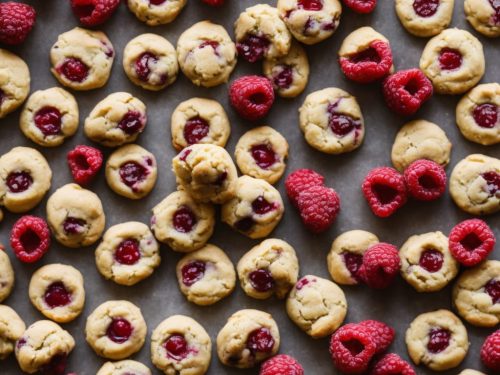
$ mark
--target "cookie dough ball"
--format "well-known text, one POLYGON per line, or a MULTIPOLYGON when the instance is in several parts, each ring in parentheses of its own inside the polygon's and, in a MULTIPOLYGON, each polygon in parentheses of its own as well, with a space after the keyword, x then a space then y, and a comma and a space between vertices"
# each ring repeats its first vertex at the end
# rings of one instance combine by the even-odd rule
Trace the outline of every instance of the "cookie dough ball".
POLYGON ((11 293, 14 286, 15 280, 15 275, 8 255, 3 246, 0 243, 0 303, 4 301, 11 293))
POLYGON ((421 159, 426 159, 434 161, 444 167, 449 163, 452 145, 445 132, 437 125, 431 122, 424 120, 413 120, 402 127, 397 134, 392 148, 391 157, 394 167, 402 173, 412 162, 421 159))
POLYGON ((332 334, 337 328, 341 326, 345 318, 347 311, 347 302, 343 291, 332 281, 311 275, 308 275, 301 278, 296 284, 290 293, 287 300, 286 307, 289 318, 301 329, 306 333, 313 338, 321 338, 332 334))
POLYGON ((144 103, 130 94, 123 92, 118 92, 109 95, 95 106, 85 121, 84 130, 87 137, 93 141, 108 147, 114 147, 129 143, 134 142, 143 131, 147 123, 146 107, 144 103))
POLYGON ((179 104, 172 113, 171 122, 171 127, 172 143, 175 149, 179 151, 190 145, 199 143, 212 144, 223 147, 225 146, 230 135, 231 131, 229 120, 223 107, 215 100, 200 98, 191 98, 179 104))
POLYGON ((284 212, 284 205, 279 191, 267 182, 263 180, 247 176, 240 176, 236 182, 235 197, 225 203, 222 207, 222 221, 226 223, 234 229, 252 239, 263 238, 270 234, 280 222, 284 212))
POLYGON ((500 261, 496 260, 487 260, 479 265, 462 273, 458 279, 453 289, 453 304, 461 317, 471 324, 482 327, 494 327, 500 323, 500 313, 498 291, 500 287, 500 261))
POLYGON ((308 95, 299 110, 299 114, 300 128, 304 134, 305 139, 310 146, 322 152, 330 154, 338 154, 348 152, 353 150, 360 146, 364 137, 364 120, 359 106, 355 97, 340 89, 336 88, 328 88, 311 93, 308 95))
POLYGON ((75 248, 89 246, 96 242, 101 236, 105 226, 105 216, 101 202, 98 196, 90 190, 87 190, 74 183, 70 183, 59 188, 49 197, 46 208, 47 216, 47 220, 53 234, 58 242, 67 247, 75 248))
POLYGON ((481 84, 475 87, 466 94, 459 102, 456 109, 456 122, 463 136, 469 140, 484 145, 494 145, 500 143, 500 83, 489 83, 487 84, 481 84))
POLYGON ((202 248, 183 257, 178 263, 176 268, 176 272, 180 290, 186 296, 189 301, 202 306, 211 305, 231 294, 235 286, 236 274, 232 262, 221 249, 211 244, 207 244, 202 248))
POLYGON ((467 354, 469 343, 466 329, 458 317, 448 310, 441 309, 436 311, 420 314, 413 320, 406 332, 406 343, 408 351, 410 357, 416 365, 422 364, 434 371, 442 371, 453 368, 459 365, 467 354))
POLYGON ((329 253, 327 257, 327 264, 329 272, 332 278, 336 283, 344 285, 355 285, 360 283, 358 272, 362 262, 363 255, 367 249, 380 242, 378 237, 372 233, 362 230, 352 230, 340 234, 333 242, 329 253))
POLYGON ((177 183, 190 195, 197 201, 221 204, 234 197, 235 193, 237 178, 237 173, 236 168, 230 156, 226 150, 220 146, 209 144, 194 144, 181 151, 173 160, 173 170, 176 176, 177 183))
POLYGON ((450 195, 457 206, 469 214, 476 215, 491 214, 500 211, 500 188, 499 184, 500 174, 500 160, 495 158, 480 154, 471 154, 456 164, 451 174, 449 182, 450 195))
POLYGON ((0 360, 4 360, 14 351, 14 347, 17 340, 19 340, 25 331, 26 327, 24 322, 14 310, 8 306, 4 305, 0 305, 0 360))
POLYGON ((75 90, 89 90, 103 87, 107 82, 109 78, 114 59, 114 50, 112 44, 106 35, 102 32, 76 27, 70 31, 60 34, 56 42, 52 47, 50 51, 50 58, 52 66, 51 71, 57 80, 63 85, 75 90))
POLYGON ((8 210, 15 213, 22 213, 30 210, 36 206, 44 197, 51 185, 52 172, 48 163, 44 156, 35 149, 27 147, 15 147, 0 157, 0 205, 3 206, 8 210))
POLYGON ((4 49, 0 49, 0 119, 20 107, 27 97, 30 90, 30 72, 26 63, 18 56, 4 49))
POLYGON ((208 370, 211 359, 211 340, 207 332, 200 324, 190 317, 181 315, 174 315, 164 320, 154 329, 151 339, 151 359, 154 365, 165 374, 183 374, 204 375, 208 370))
POLYGON ((141 0, 128 0, 127 4, 131 12, 141 21, 150 26, 155 26, 172 22, 179 14, 186 4, 187 0, 165 0, 161 1, 141 0))
POLYGON ((102 241, 97 248, 95 252, 95 257, 97 269, 105 278, 113 281, 121 285, 133 285, 149 277, 160 264, 161 260, 160 256, 158 243, 149 229, 145 224, 139 222, 131 221, 112 226, 105 233, 102 241))
POLYGON ((467 20, 476 31, 488 37, 500 37, 500 24, 498 3, 495 9, 493 6, 494 2, 489 0, 464 0, 464 8, 467 20))
POLYGON ((139 308, 130 302, 123 300, 117 301, 107 301, 99 306, 88 316, 85 331, 87 341, 96 354, 102 357, 117 360, 126 358, 139 351, 142 347, 146 338, 147 330, 146 323, 139 308))
POLYGON ((250 368, 270 357, 274 355, 278 352, 280 343, 280 337, 278 327, 272 316, 269 314, 258 310, 250 309, 244 309, 237 312, 230 316, 226 324, 219 332, 217 338, 217 350, 218 356, 221 362, 226 365, 239 368, 250 368))
POLYGON ((428 37, 436 35, 449 26, 453 15, 454 0, 441 0, 429 2, 414 0, 395 0, 395 6, 396 12, 399 19, 404 28, 410 33, 416 36, 423 37, 428 37))
POLYGON ((130 374, 137 375, 151 375, 150 369, 143 364, 139 362, 132 360, 124 360, 116 362, 106 362, 98 371, 96 375, 126 375, 130 374))
POLYGON ((432 82, 435 91, 440 94, 460 94, 466 92, 477 84, 484 74, 485 68, 485 61, 482 44, 477 38, 467 31, 455 28, 451 29, 446 29, 436 36, 429 40, 424 49, 420 61, 420 68, 424 73, 432 82))

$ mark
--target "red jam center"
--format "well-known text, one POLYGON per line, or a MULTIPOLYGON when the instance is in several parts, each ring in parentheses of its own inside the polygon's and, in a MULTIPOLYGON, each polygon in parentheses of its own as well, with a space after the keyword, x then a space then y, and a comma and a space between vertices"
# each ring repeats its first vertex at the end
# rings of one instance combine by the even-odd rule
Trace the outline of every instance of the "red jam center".
POLYGON ((49 362, 41 367, 39 371, 41 375, 64 375, 66 370, 67 362, 67 354, 57 354, 51 358, 49 362))
POLYGON ((188 347, 187 342, 184 337, 184 335, 176 334, 171 336, 165 341, 164 346, 166 350, 168 357, 177 361, 184 359, 188 354, 188 347))
POLYGON ((250 151, 253 158, 258 166, 263 169, 267 169, 277 162, 277 156, 276 154, 270 145, 266 144, 260 144, 252 146, 250 151))
POLYGON ((490 195, 492 196, 497 194, 500 189, 500 174, 496 172, 492 171, 490 172, 486 172, 481 175, 486 181, 487 185, 487 189, 490 195))
POLYGON ((462 54, 458 50, 447 48, 443 48, 440 53, 439 58, 438 58, 440 66, 442 70, 452 70, 456 69, 460 67, 462 63, 462 54))
POLYGON ((89 71, 89 67, 85 64, 79 59, 71 57, 73 58, 67 58, 63 63, 63 64, 56 69, 58 73, 62 75, 67 79, 71 81, 80 83, 84 81, 88 76, 89 71))
POLYGON ((255 62, 262 59, 270 44, 269 40, 267 38, 249 34, 242 42, 237 43, 237 47, 238 53, 242 55, 247 61, 251 62, 255 62))
POLYGON ((259 292, 266 292, 273 289, 275 283, 273 278, 271 274, 268 270, 263 269, 259 269, 254 271, 249 274, 249 279, 251 284, 253 288, 259 292))
POLYGON ((174 213, 173 218, 173 225, 175 229, 179 232, 183 233, 187 233, 191 232, 194 227, 197 223, 197 218, 193 211, 187 206, 182 206, 174 213))
POLYGON ((379 54, 374 47, 370 47, 358 53, 350 58, 350 61, 357 64, 358 63, 371 62, 380 63, 381 59, 379 54))
POLYGON ((318 11, 322 9, 323 5, 321 0, 299 0, 298 3, 299 8, 301 9, 313 11, 318 11))
POLYGON ((337 108, 340 102, 340 99, 335 102, 328 105, 327 110, 329 117, 329 126, 333 133, 340 137, 343 137, 348 134, 352 131, 361 127, 361 123, 355 120, 350 116, 343 114, 337 113, 337 108))
POLYGON ((274 346, 275 342, 273 337, 269 329, 265 328, 260 328, 255 330, 250 333, 247 339, 246 345, 249 350, 253 353, 260 352, 267 353, 271 352, 274 346))
POLYGON ((201 48, 209 47, 213 48, 214 51, 218 56, 217 49, 219 46, 219 42, 212 40, 207 40, 200 44, 198 48, 203 49, 201 48))
POLYGON ((150 4, 158 6, 161 5, 167 1, 168 0, 149 0, 150 4))
POLYGON ((280 72, 273 77, 273 81, 275 85, 276 86, 281 89, 286 89, 290 87, 293 81, 293 70, 291 66, 287 65, 282 65, 281 68, 282 68, 280 72))
POLYGON ((387 185, 379 184, 375 184, 372 186, 372 190, 375 195, 379 201, 383 204, 388 204, 392 202, 396 197, 398 193, 397 190, 387 185))
POLYGON ((85 226, 86 222, 85 220, 73 217, 67 217, 63 223, 63 228, 65 233, 70 234, 77 234, 82 232, 84 226, 85 226))
POLYGON ((44 107, 36 112, 34 116, 34 122, 36 126, 44 135, 44 136, 48 136, 60 134, 61 130, 61 121, 62 117, 60 112, 57 108, 53 107, 44 107))
POLYGON ((358 276, 359 268, 361 267, 363 256, 360 254, 353 253, 349 252, 343 252, 342 255, 343 260, 352 277, 353 277, 358 280, 358 276))
POLYGON ((308 285, 308 284, 316 281, 317 280, 313 279, 312 280, 305 277, 304 277, 297 282, 295 287, 297 290, 301 290, 304 286, 308 285))
POLYGON ((195 260, 183 266, 181 271, 183 284, 189 287, 198 281, 203 278, 206 268, 206 263, 201 261, 195 260))
POLYGON ((492 18, 492 23, 495 25, 500 25, 500 1, 498 0, 489 0, 490 5, 491 5, 495 12, 492 18))
POLYGON ((33 180, 30 174, 26 172, 12 172, 7 176, 6 183, 11 193, 18 193, 26 191, 32 184, 33 180))
POLYGON ((263 196, 258 196, 252 203, 252 208, 255 213, 259 215, 263 215, 275 209, 276 208, 274 203, 271 203, 266 200, 263 196))
POLYGON ((198 116, 190 119, 186 122, 183 133, 186 142, 190 145, 198 143, 205 137, 209 134, 209 126, 208 122, 204 119, 198 116))
POLYGON ((446 349, 449 345, 451 337, 451 333, 446 329, 439 328, 435 328, 430 331, 428 345, 427 343, 427 348, 430 352, 434 354, 439 353, 446 349))
POLYGON ((119 174, 121 179, 123 183, 129 187, 133 188, 136 184, 144 180, 148 174, 148 170, 139 164, 135 162, 127 162, 120 167, 119 174))
POLYGON ((114 318, 110 324, 107 329, 106 333, 110 340, 116 343, 120 344, 126 342, 130 337, 132 333, 133 328, 129 321, 123 318, 114 318))
POLYGON ((71 301, 71 293, 66 289, 65 285, 61 282, 53 282, 46 290, 44 296, 45 303, 51 308, 59 307, 68 305, 71 301))
POLYGON ((192 151, 193 150, 186 148, 188 149, 184 149, 179 156, 179 159, 182 161, 186 161, 186 160, 188 156, 192 151))
POLYGON ((22 234, 20 238, 20 241, 26 253, 31 253, 35 251, 39 248, 41 242, 40 238, 36 232, 29 228, 23 233, 22 234))
POLYGON ((487 128, 491 128, 495 127, 498 121, 498 108, 495 104, 486 103, 475 107, 473 111, 473 117, 475 121, 480 127, 487 128))
POLYGON ((443 262, 443 254, 435 249, 428 249, 423 252, 420 257, 419 261, 419 265, 423 268, 429 272, 433 273, 438 271, 442 268, 443 262))
POLYGON ((150 72, 151 74, 150 65, 156 64, 158 60, 157 56, 149 52, 145 52, 139 56, 135 63, 135 71, 138 77, 142 81, 147 82, 149 78, 150 72))
POLYGON ((128 111, 119 123, 118 126, 122 131, 129 135, 132 135, 138 133, 143 129, 144 125, 141 114, 137 111, 128 111))
POLYGON ((234 224, 236 229, 242 232, 246 232, 250 231, 253 226, 254 226, 255 222, 251 217, 246 217, 238 221, 234 224))
POLYGON ((138 262, 141 256, 140 250, 139 243, 136 239, 129 238, 124 240, 120 243, 116 249, 114 256, 115 259, 118 263, 126 265, 132 265, 138 262))
POLYGON ((493 302, 493 304, 499 303, 500 301, 500 280, 491 279, 485 286, 485 292, 492 298, 493 302))
POLYGON ((415 0, 413 3, 413 8, 416 13, 421 17, 430 17, 436 13, 440 4, 440 0, 415 0))

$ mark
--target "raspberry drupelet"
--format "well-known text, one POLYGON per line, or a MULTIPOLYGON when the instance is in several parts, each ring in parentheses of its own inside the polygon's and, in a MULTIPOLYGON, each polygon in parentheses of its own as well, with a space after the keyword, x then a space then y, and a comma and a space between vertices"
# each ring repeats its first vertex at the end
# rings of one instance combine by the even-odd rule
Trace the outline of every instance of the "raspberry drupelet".
POLYGON ((480 354, 481 359, 484 365, 488 368, 496 372, 500 372, 500 330, 497 330, 488 336, 482 346, 480 354))
POLYGON ((26 215, 17 220, 13 226, 10 235, 10 243, 17 258, 21 261, 27 263, 32 263, 38 261, 49 249, 51 240, 49 228, 45 220, 39 217, 28 215, 26 215))
POLYGON ((360 268, 359 273, 361 278, 369 287, 379 289, 386 288, 391 284, 399 272, 401 263, 398 252, 398 249, 393 245, 381 242, 370 247, 363 255, 363 262, 360 268))
POLYGON ((442 196, 445 192, 447 179, 445 169, 434 161, 421 159, 414 162, 408 166, 404 173, 404 177, 408 192, 412 197, 418 200, 427 201, 435 200, 442 196))
POLYGON ((26 4, 14 2, 5 2, 0 4, 0 43, 4 43, 10 45, 17 45, 23 43, 34 26, 36 19, 36 13, 34 8, 26 4))
POLYGON ((244 76, 237 79, 231 84, 229 92, 229 98, 232 105, 241 117, 248 120, 253 121, 261 119, 267 114, 274 102, 275 95, 271 81, 264 77, 254 75, 252 76, 244 76))
POLYGON ((298 169, 290 174, 286 179, 285 184, 286 191, 288 196, 290 200, 294 205, 294 206, 298 207, 297 199, 300 193, 304 191, 313 186, 323 186, 324 182, 324 177, 318 173, 312 170, 308 169, 298 169))
POLYGON ((395 334, 395 330, 391 327, 384 323, 376 320, 366 320, 358 323, 361 326, 367 328, 371 335, 376 345, 376 354, 381 354, 379 353, 385 352, 394 340, 395 334))
POLYGON ((120 0, 71 0, 71 7, 74 14, 79 19, 80 23, 86 26, 96 26, 101 24, 108 20, 114 13, 120 4, 120 0))
POLYGON ((416 375, 416 373, 412 366, 408 362, 404 360, 398 355, 393 353, 389 353, 380 359, 375 365, 369 375, 416 375))
POLYGON ((403 175, 394 169, 389 167, 379 167, 371 170, 365 178, 362 184, 362 191, 372 211, 376 216, 384 218, 390 216, 407 202, 407 191, 403 175))
POLYGON ((273 357, 269 359, 263 363, 260 370, 259 375, 304 375, 304 371, 302 367, 299 362, 292 357, 284 354, 280 354, 273 357))
POLYGON ((377 4, 377 0, 343 0, 343 3, 349 8, 355 12, 361 14, 367 14, 373 12, 377 4))
POLYGON ((337 216, 340 209, 340 198, 334 189, 322 186, 313 186, 300 193, 297 200, 297 204, 299 209, 301 218, 307 229, 314 233, 320 233, 326 231, 332 224, 337 216))
POLYGON ((93 147, 84 145, 77 145, 75 148, 68 152, 67 157, 68 164, 72 175, 75 182, 81 185, 88 185, 95 177, 101 168, 103 161, 103 156, 101 151, 93 147))

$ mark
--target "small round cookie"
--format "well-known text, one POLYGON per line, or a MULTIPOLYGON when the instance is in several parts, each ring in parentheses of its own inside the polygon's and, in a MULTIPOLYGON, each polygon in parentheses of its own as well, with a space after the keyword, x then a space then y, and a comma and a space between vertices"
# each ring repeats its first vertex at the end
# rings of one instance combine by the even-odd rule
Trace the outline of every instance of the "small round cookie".
POLYGON ((500 211, 500 160, 495 158, 480 154, 471 154, 456 164, 450 176, 449 185, 450 194, 456 205, 469 214, 476 215, 491 214, 500 211))
POLYGON ((300 128, 304 134, 305 139, 310 146, 322 152, 330 154, 338 154, 348 152, 353 150, 360 146, 363 140, 365 131, 363 117, 358 103, 355 97, 340 89, 336 88, 326 88, 312 93, 308 95, 299 110, 299 114, 300 128))
POLYGON ((470 369, 466 369, 462 371, 457 375, 485 375, 485 374, 476 370, 470 369))
POLYGON ((96 265, 98 270, 105 278, 113 281, 117 284, 131 286, 149 277, 160 264, 161 260, 160 256, 158 243, 149 229, 145 224, 139 222, 131 221, 111 226, 104 234, 102 241, 96 249, 95 254, 96 265))
POLYGON ((410 357, 416 365, 422 364, 434 371, 442 371, 453 368, 459 365, 467 354, 469 343, 466 329, 458 317, 448 310, 441 309, 431 312, 420 314, 413 321, 407 330, 405 339, 408 351, 410 357))
POLYGON ((28 66, 21 58, 7 50, 0 48, 0 119, 20 107, 27 97, 30 89, 30 72, 28 66))
POLYGON ((459 315, 468 322, 476 326, 485 327, 495 327, 500 321, 500 261, 496 260, 488 260, 475 267, 465 271, 460 275, 453 289, 453 303, 459 315))
POLYGON ((36 206, 43 198, 51 185, 52 172, 48 163, 43 155, 35 149, 27 147, 15 147, 0 157, 0 205, 5 207, 8 210, 15 213, 22 213, 30 210, 36 206))
POLYGON ((88 343, 97 355, 106 358, 117 360, 126 358, 139 351, 143 347, 147 332, 147 326, 140 309, 135 305, 130 302, 123 300, 116 301, 108 301, 101 304, 88 316, 85 329, 86 339, 88 343))
POLYGON ((495 0, 464 0, 464 8, 467 20, 475 30, 488 37, 500 37, 500 5, 495 0))
POLYGON ((8 255, 4 247, 0 243, 0 303, 2 302, 9 296, 13 289, 15 281, 15 275, 8 255))
POLYGON ((223 148, 219 146, 210 144, 194 144, 184 149, 173 159, 172 163, 177 183, 180 186, 197 201, 221 204, 234 197, 235 193, 237 178, 237 173, 235 165, 227 151, 223 148))
POLYGON ((71 321, 80 315, 83 309, 85 301, 85 297, 84 282, 82 274, 75 268, 71 266, 62 264, 49 264, 40 268, 32 275, 29 286, 29 297, 33 305, 46 317, 58 323, 66 323, 71 321))
POLYGON ((369 248, 379 242, 378 237, 372 233, 362 230, 352 230, 340 234, 333 242, 330 250, 327 256, 327 264, 329 272, 332 278, 336 283, 344 285, 356 285, 361 282, 358 273, 361 264, 364 252, 369 248))
POLYGON ((13 309, 8 306, 4 305, 0 305, 0 360, 4 360, 13 352, 16 341, 20 339, 24 332, 26 328, 24 321, 21 318, 13 309))
POLYGON ((155 34, 148 33, 140 35, 128 42, 124 50, 123 57, 123 67, 127 76, 134 84, 151 91, 158 91, 170 85, 176 80, 179 68, 175 48, 167 39, 155 34))
POLYGON ((143 364, 137 361, 133 360, 121 360, 123 361, 111 362, 106 362, 98 371, 95 375, 150 375, 152 374, 149 368, 143 364))
POLYGON ((200 324, 190 317, 182 315, 174 315, 164 320, 154 329, 151 339, 151 360, 154 365, 165 374, 181 374, 204 375, 208 370, 211 359, 211 351, 212 345, 211 340, 207 332, 200 324))
POLYGON ((424 120, 414 120, 405 124, 398 132, 392 147, 391 157, 392 163, 396 169, 402 172, 413 162, 420 159, 426 159, 434 161, 444 167, 449 163, 452 145, 445 132, 437 125, 431 122, 424 120))
POLYGON ((185 256, 177 263, 176 272, 180 290, 186 296, 189 301, 202 306, 211 305, 231 294, 235 287, 236 275, 232 262, 221 249, 208 243, 204 247, 185 256))
POLYGON ((71 248, 75 248, 88 246, 96 242, 101 236, 105 226, 105 216, 101 202, 98 196, 90 190, 87 190, 74 183, 70 183, 63 186, 56 190, 48 199, 46 208, 47 220, 53 234, 57 241, 63 245, 71 248))
POLYGON ((465 94, 459 102, 456 108, 456 122, 463 136, 469 140, 484 145, 494 145, 500 143, 500 83, 487 83, 478 85, 465 94))
POLYGON ((175 109, 172 114, 171 121, 171 127, 172 143, 174 148, 179 151, 190 145, 200 143, 206 143, 224 147, 226 144, 231 132, 229 120, 224 109, 220 103, 214 100, 202 98, 192 98, 180 103, 175 109))
POLYGON ((144 103, 130 94, 125 92, 118 92, 109 95, 97 104, 85 120, 84 131, 87 137, 93 141, 108 147, 114 147, 133 142, 137 139, 138 135, 143 132, 147 122, 146 107, 144 103))
POLYGON ((243 309, 232 314, 225 325, 219 332, 217 338, 217 350, 218 356, 221 362, 226 365, 239 368, 250 368, 270 357, 274 355, 278 352, 280 343, 280 336, 277 324, 270 314, 258 310, 250 309, 243 309))
POLYGON ((289 148, 288 142, 279 132, 268 126, 261 126, 248 131, 242 135, 237 144, 235 150, 235 157, 236 163, 241 172, 246 175, 264 180, 271 184, 276 183, 282 176, 285 171, 289 148))
POLYGON ((449 250, 448 245, 448 238, 440 231, 410 236, 400 249, 399 254, 401 261, 401 267, 400 271, 401 275, 413 288, 419 292, 434 292, 443 289, 457 274, 459 270, 459 263, 454 259, 449 250))
POLYGON ((215 210, 212 204, 197 202, 185 191, 180 190, 172 193, 155 206, 152 211, 153 215, 151 219, 151 228, 157 240, 166 244, 175 251, 182 252, 190 252, 203 247, 212 235, 215 224, 215 210))
POLYGON ((57 80, 63 85, 75 90, 89 90, 103 87, 107 82, 109 78, 114 59, 114 51, 112 43, 103 32, 76 27, 70 31, 60 34, 56 42, 52 47, 50 51, 50 58, 52 66, 51 71, 57 80))
POLYGON ((416 36, 423 37, 428 37, 436 35, 449 26, 453 15, 454 0, 434 0, 430 1, 422 0, 395 0, 395 7, 397 15, 403 27, 410 33, 416 36))
POLYGON ((336 0, 309 1, 307 2, 299 0, 278 0, 277 7, 281 17, 294 37, 302 43, 310 45, 318 43, 330 37, 336 30, 339 24, 342 8, 340 2, 336 0))
POLYGON ((78 105, 73 95, 58 86, 44 90, 39 90, 32 94, 27 101, 20 116, 20 128, 24 135, 34 142, 42 146, 51 147, 57 146, 63 143, 65 139, 74 135, 77 130, 79 121, 79 112, 78 105))
POLYGON ((150 26, 155 26, 172 22, 179 14, 186 4, 187 0, 128 0, 127 3, 129 10, 141 21, 150 26))
POLYGON ((461 94, 467 91, 476 85, 480 80, 484 74, 485 68, 485 61, 482 44, 477 38, 467 31, 455 28, 445 30, 428 41, 422 53, 419 64, 420 68, 431 81, 437 94, 461 94))

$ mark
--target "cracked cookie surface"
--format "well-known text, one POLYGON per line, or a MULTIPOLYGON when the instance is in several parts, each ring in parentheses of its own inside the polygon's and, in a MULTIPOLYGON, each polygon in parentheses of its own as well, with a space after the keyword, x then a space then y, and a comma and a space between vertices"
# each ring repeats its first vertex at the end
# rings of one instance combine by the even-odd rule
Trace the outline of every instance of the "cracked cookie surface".
POLYGON ((26 327, 24 322, 18 314, 11 307, 4 305, 0 305, 0 360, 6 359, 14 350, 16 341, 19 340, 25 331, 26 327))
POLYGON ((30 90, 30 72, 28 66, 21 58, 7 50, 0 48, 0 119, 20 107, 27 97, 30 90))
POLYGON ((8 255, 3 246, 0 243, 0 303, 4 301, 11 293, 14 286, 15 280, 15 274, 11 263, 8 255))
POLYGON ((111 362, 107 362, 103 364, 96 374, 97 375, 151 375, 151 372, 149 368, 143 364, 137 361, 133 360, 121 360, 123 361, 111 362))

